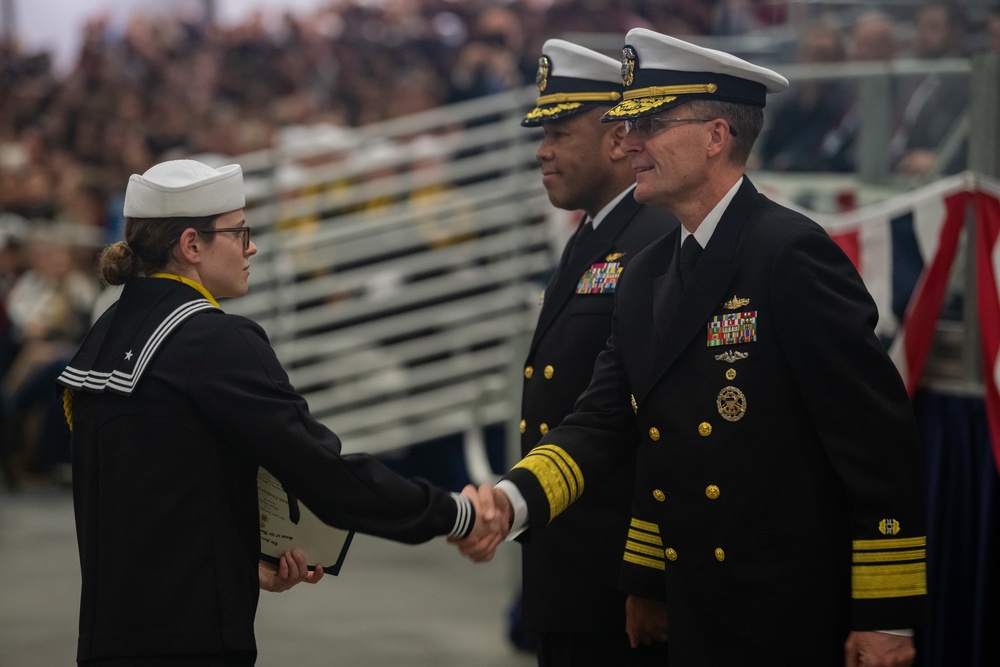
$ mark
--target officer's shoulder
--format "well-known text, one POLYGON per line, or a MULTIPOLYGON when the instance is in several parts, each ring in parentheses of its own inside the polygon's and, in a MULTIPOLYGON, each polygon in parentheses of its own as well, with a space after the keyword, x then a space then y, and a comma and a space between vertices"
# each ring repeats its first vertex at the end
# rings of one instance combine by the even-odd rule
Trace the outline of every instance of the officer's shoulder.
POLYGON ((224 336, 230 333, 243 332, 248 332, 267 339, 263 329, 259 324, 248 318, 238 315, 226 313, 220 309, 209 309, 193 315, 188 325, 188 332, 197 336, 224 336))
POLYGON ((758 235, 779 239, 786 239, 792 235, 813 233, 827 235, 824 229, 806 214, 787 207, 759 194, 754 203, 754 207, 750 214, 751 226, 751 233, 758 235))

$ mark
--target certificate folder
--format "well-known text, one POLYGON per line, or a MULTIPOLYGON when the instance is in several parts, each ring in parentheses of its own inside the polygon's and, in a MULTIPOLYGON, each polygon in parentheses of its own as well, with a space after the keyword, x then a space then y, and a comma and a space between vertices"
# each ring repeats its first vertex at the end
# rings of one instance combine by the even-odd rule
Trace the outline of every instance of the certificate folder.
POLYGON ((269 471, 260 466, 258 470, 258 495, 261 559, 276 564, 288 549, 297 548, 304 552, 310 571, 318 561, 323 567, 325 573, 338 575, 355 532, 335 528, 323 522, 298 500, 290 509, 288 495, 282 485, 269 471))

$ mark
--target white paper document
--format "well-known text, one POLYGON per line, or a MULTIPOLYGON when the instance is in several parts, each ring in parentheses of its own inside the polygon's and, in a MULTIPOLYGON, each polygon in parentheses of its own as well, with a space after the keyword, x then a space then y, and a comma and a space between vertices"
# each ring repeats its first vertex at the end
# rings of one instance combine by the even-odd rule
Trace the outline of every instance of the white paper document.
POLYGON ((322 522, 300 501, 296 501, 298 518, 296 523, 289 508, 288 496, 281 484, 270 472, 261 467, 258 471, 258 495, 261 559, 277 564, 284 552, 296 547, 303 552, 311 570, 317 562, 323 566, 324 572, 335 575, 339 573, 354 533, 339 529, 322 522))

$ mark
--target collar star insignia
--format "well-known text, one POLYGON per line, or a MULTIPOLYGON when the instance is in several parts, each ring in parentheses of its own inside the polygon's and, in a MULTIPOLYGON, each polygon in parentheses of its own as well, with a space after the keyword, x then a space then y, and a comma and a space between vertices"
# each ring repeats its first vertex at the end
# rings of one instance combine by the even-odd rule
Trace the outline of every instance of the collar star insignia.
POLYGON ((735 310, 747 306, 750 302, 750 298, 740 298, 734 295, 732 299, 724 303, 724 308, 731 310, 735 310))
POLYGON ((134 353, 130 350, 125 353, 125 360, 127 361, 131 360, 131 359, 134 353))

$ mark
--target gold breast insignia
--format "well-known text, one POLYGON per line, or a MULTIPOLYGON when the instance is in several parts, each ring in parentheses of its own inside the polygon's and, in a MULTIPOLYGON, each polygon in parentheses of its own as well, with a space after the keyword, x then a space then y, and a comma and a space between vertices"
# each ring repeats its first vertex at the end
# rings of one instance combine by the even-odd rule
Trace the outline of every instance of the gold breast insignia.
POLYGON ((617 260, 626 255, 626 253, 622 252, 616 253, 611 253, 606 256, 605 261, 608 262, 612 262, 617 260))
POLYGON ((731 310, 735 310, 747 306, 750 302, 750 298, 740 298, 735 295, 734 294, 733 298, 723 304, 726 309, 731 310))

